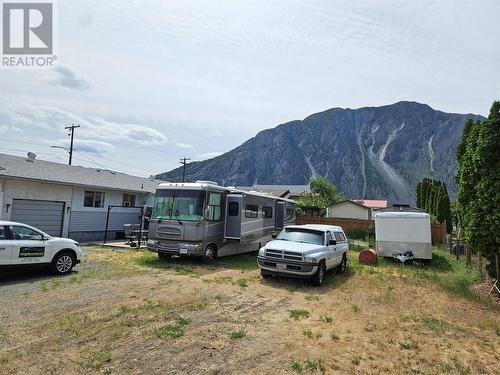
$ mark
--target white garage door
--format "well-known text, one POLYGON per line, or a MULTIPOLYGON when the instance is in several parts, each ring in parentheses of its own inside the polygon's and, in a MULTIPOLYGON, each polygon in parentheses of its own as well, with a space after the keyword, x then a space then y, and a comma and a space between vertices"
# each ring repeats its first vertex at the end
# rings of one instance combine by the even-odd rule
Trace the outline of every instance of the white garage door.
POLYGON ((15 221, 33 226, 52 236, 61 236, 63 218, 64 202, 59 202, 35 200, 26 200, 14 199, 11 214, 11 221, 15 221))

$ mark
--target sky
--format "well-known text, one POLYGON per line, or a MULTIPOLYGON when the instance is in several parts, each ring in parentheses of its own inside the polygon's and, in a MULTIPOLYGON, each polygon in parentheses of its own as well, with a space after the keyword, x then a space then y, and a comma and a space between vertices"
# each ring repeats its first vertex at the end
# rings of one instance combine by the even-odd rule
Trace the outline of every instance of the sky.
POLYGON ((69 147, 69 138, 64 127, 76 123, 74 164, 109 169, 144 176, 167 171, 179 166, 179 159, 204 160, 233 149, 262 130, 334 107, 355 108, 390 104, 402 100, 419 101, 441 111, 487 115, 492 102, 500 98, 500 2, 496 1, 247 1, 197 1, 60 0, 56 3, 56 65, 49 69, 0 69, 0 152, 17 155, 33 151, 42 159, 66 163, 68 156, 67 150, 50 146, 69 147))

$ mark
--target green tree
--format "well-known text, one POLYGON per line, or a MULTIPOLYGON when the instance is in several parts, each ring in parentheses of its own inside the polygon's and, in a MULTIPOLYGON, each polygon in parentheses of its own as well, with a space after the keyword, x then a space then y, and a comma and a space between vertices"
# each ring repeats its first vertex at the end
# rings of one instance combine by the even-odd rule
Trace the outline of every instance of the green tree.
POLYGON ((457 157, 459 169, 458 177, 459 191, 457 200, 459 221, 464 233, 464 237, 472 251, 479 252, 490 260, 490 265, 496 265, 490 268, 490 273, 500 279, 500 233, 499 229, 500 225, 500 159, 499 155, 500 143, 500 102, 496 101, 492 105, 489 116, 484 122, 466 122, 461 141, 457 149, 457 157))
POLYGON ((304 211, 309 209, 315 209, 319 211, 322 216, 326 213, 326 208, 344 199, 341 193, 339 193, 336 186, 323 177, 318 177, 316 178, 311 178, 310 183, 311 191, 302 193, 297 202, 298 210, 304 211))

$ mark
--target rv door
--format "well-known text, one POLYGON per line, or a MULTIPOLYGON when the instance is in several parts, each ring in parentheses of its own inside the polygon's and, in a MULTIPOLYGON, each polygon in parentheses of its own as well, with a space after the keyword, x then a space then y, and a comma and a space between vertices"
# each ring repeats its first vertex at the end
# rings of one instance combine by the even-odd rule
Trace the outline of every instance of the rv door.
POLYGON ((242 216, 241 218, 242 206, 242 196, 237 194, 228 194, 227 197, 226 218, 225 233, 224 237, 228 239, 241 239, 241 224, 242 216))

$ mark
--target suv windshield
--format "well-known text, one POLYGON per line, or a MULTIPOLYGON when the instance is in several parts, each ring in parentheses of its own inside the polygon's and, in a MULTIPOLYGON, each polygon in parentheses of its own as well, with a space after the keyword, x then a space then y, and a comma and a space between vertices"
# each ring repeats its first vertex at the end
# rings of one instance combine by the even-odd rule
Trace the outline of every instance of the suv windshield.
POLYGON ((300 228, 284 228, 277 237, 276 240, 283 240, 288 241, 309 243, 313 244, 322 245, 324 244, 324 233, 320 231, 313 230, 300 228))
POLYGON ((154 207, 152 215, 153 219, 169 220, 198 221, 202 220, 203 216, 203 211, 205 196, 205 192, 201 190, 157 190, 154 202, 154 207))

